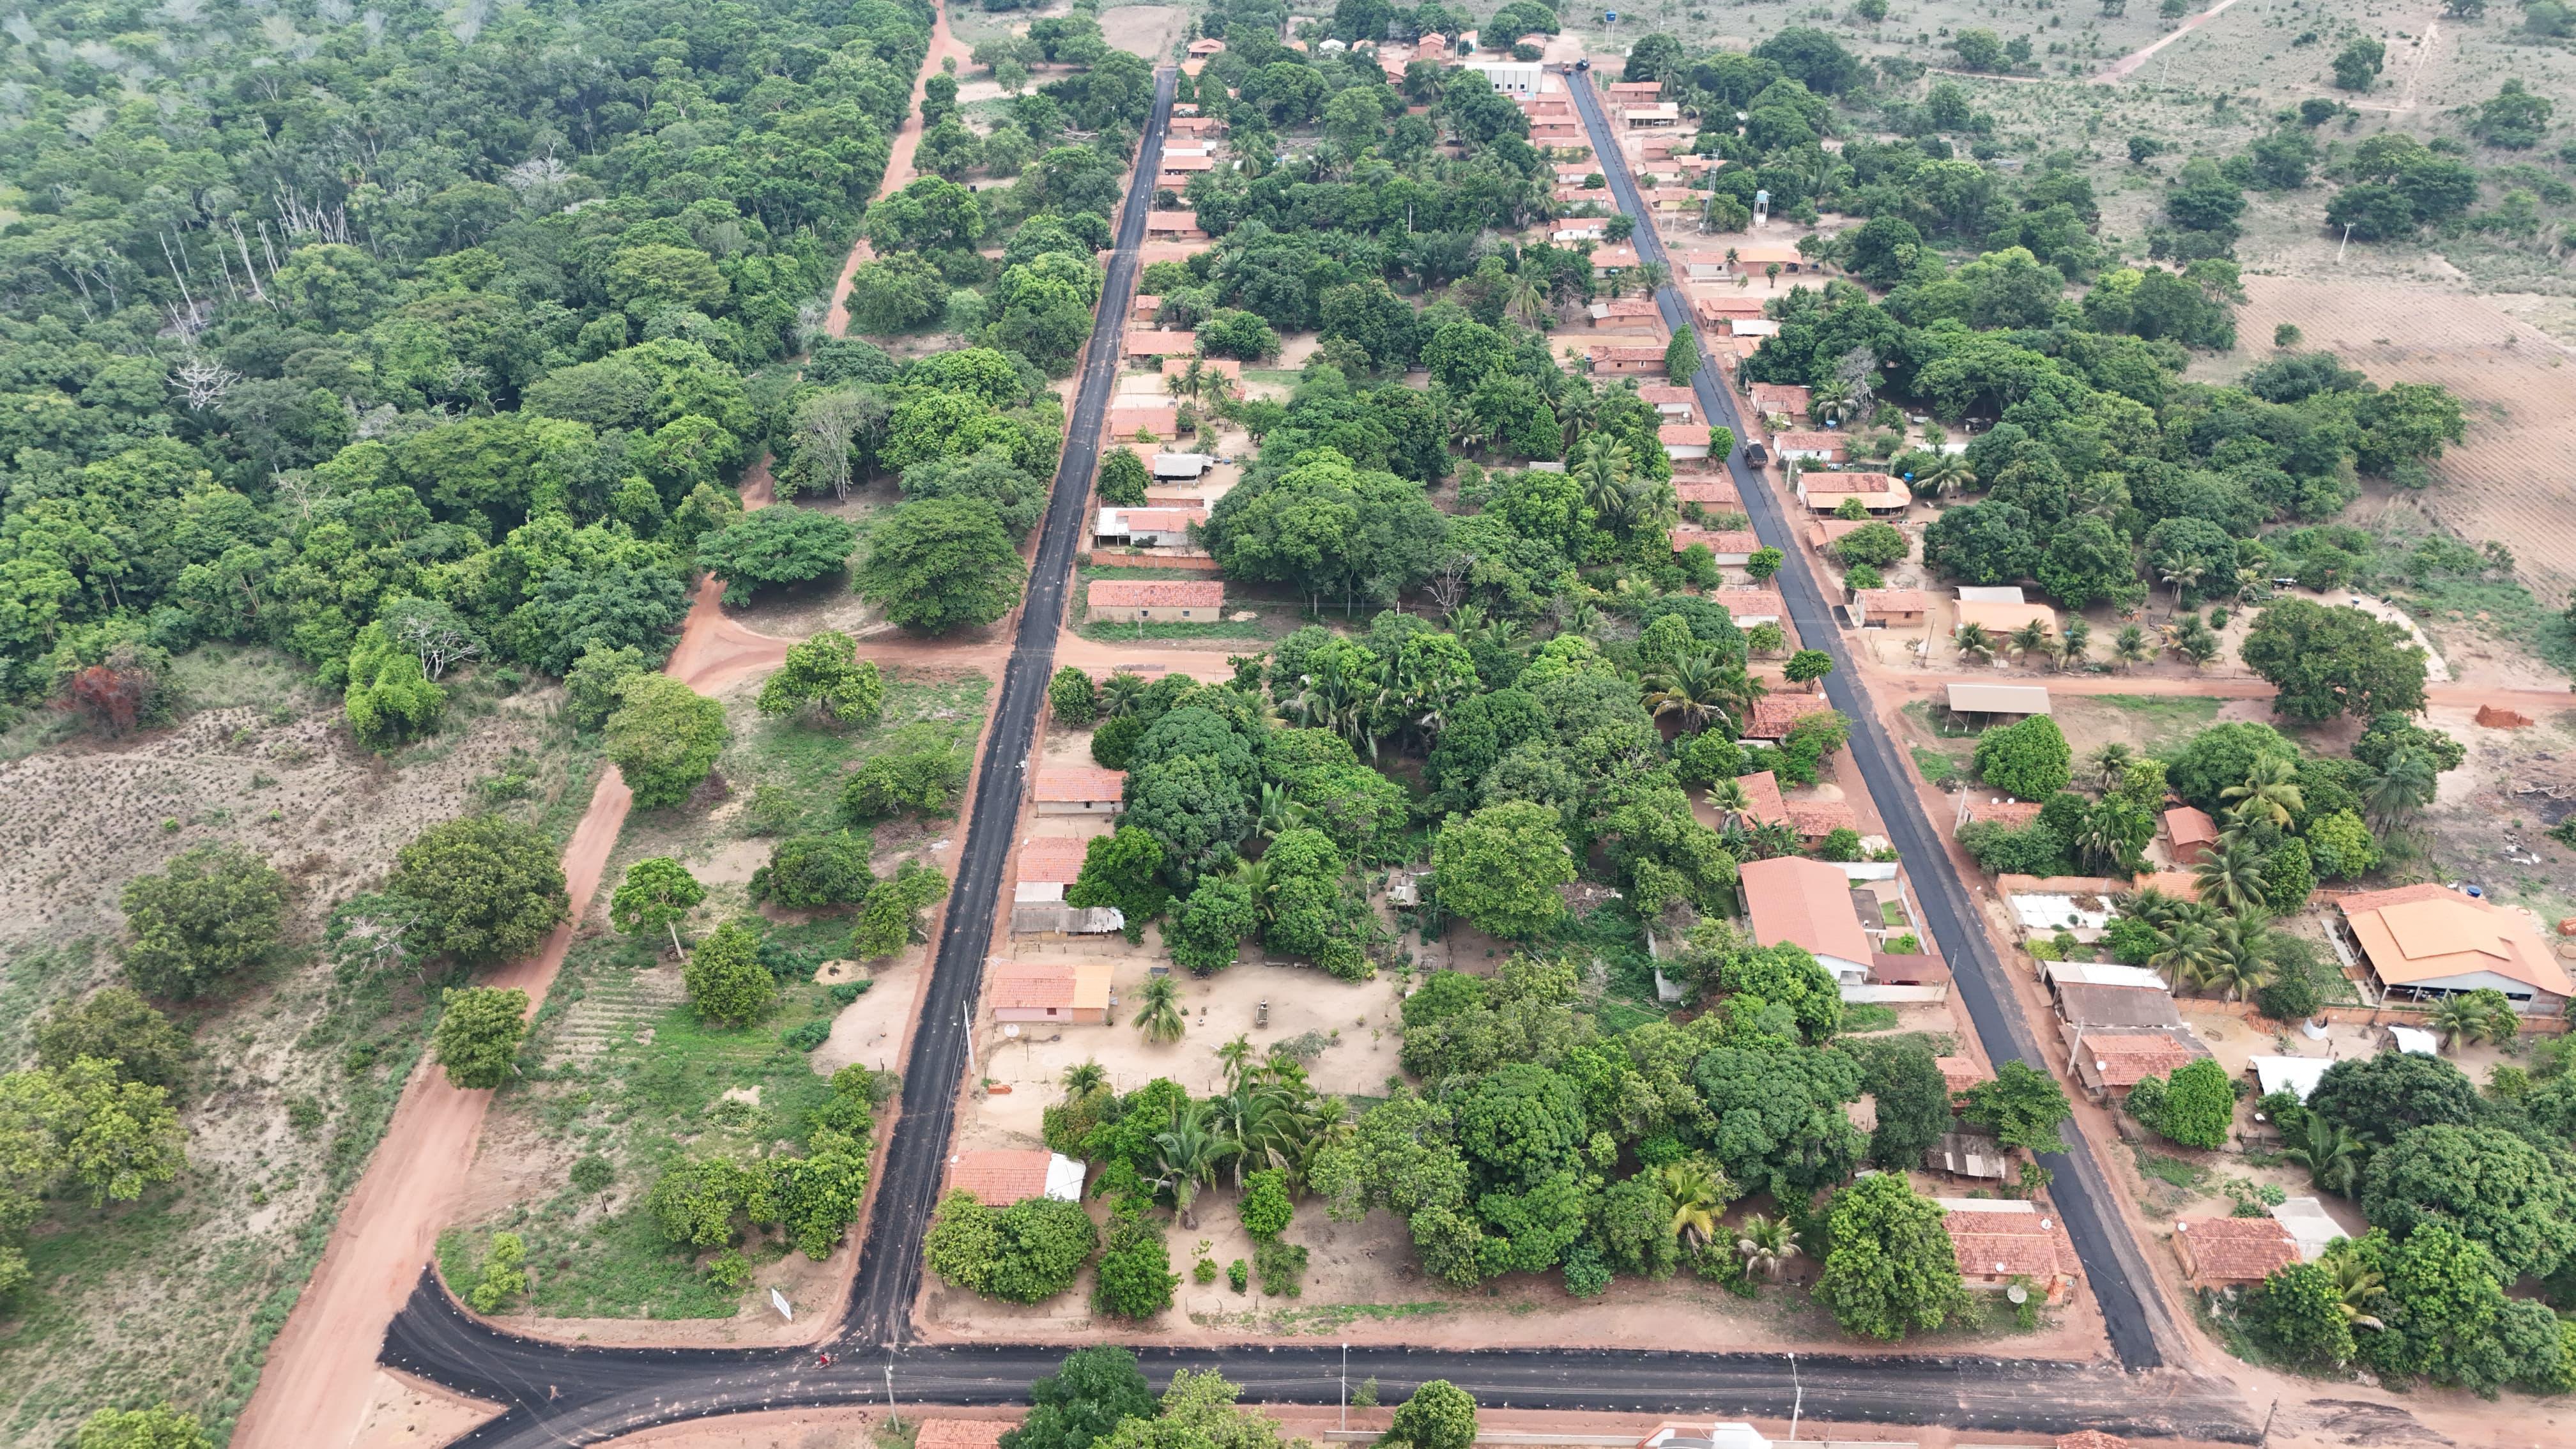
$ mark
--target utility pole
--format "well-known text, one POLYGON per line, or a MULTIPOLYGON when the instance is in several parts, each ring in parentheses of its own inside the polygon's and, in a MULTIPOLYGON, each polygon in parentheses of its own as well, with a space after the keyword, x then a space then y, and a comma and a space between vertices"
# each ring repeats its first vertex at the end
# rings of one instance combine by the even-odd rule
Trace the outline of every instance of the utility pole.
POLYGON ((891 1353, 885 1367, 885 1380, 888 1397, 890 1422, 895 1428, 900 1429, 900 1421, 899 1410, 896 1404, 892 1382, 893 1370, 893 1361, 891 1353))
POLYGON ((1793 1379, 1793 1417, 1790 1438, 1791 1443, 1797 1442, 1798 1429, 1803 1402, 1803 1389, 1799 1382, 1796 1368, 1795 1353, 1791 1352, 1788 1356, 1793 1379))
MULTIPOLYGON (((973 1026, 971 1005, 961 1005, 961 1019, 965 1035, 966 1050, 969 1058, 970 1076, 979 1076, 972 1039, 973 1026)), ((889 1381, 892 1367, 889 1363, 889 1381)))
POLYGON ((2337 258, 2338 265, 2342 264, 2354 223, 2348 222, 2344 225, 2342 238, 2339 244, 2337 258))
POLYGON ((1347 1432, 1348 1385, 1347 1380, 1347 1365, 1348 1345, 1345 1341, 1341 1346, 1340 1428, 1347 1432))

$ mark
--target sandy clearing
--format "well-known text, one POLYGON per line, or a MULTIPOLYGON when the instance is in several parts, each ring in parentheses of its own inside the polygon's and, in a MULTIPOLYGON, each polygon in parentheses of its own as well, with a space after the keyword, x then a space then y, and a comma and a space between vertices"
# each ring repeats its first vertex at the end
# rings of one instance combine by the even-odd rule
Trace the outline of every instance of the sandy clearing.
POLYGON ((379 1366, 368 1384, 371 1396, 351 1449, 417 1449, 421 1446, 447 1443, 502 1411, 501 1406, 461 1395, 379 1366))
POLYGON ((1171 61, 1173 49, 1186 18, 1187 11, 1175 6, 1130 6, 1111 7, 1100 11, 1099 17, 1104 39, 1110 47, 1132 53, 1157 64, 1171 61))

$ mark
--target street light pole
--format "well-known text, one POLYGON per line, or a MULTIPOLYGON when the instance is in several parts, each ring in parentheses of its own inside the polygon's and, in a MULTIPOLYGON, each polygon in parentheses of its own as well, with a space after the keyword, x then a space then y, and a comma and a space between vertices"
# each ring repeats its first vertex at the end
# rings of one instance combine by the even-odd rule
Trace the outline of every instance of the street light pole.
POLYGON ((1340 1426, 1342 1430, 1347 1431, 1348 1386, 1347 1381, 1347 1365, 1348 1345, 1345 1341, 1341 1346, 1342 1359, 1341 1368, 1340 1411, 1340 1426))
POLYGON ((890 1423, 899 1430, 900 1426, 899 1410, 896 1403, 892 1382, 893 1362, 891 1354, 885 1366, 885 1382, 888 1395, 890 1423))
POLYGON ((1793 1379, 1793 1417, 1790 1442, 1795 1443, 1797 1439, 1799 1423, 1803 1404, 1803 1389, 1798 1380, 1795 1352, 1790 1352, 1788 1356, 1793 1379))

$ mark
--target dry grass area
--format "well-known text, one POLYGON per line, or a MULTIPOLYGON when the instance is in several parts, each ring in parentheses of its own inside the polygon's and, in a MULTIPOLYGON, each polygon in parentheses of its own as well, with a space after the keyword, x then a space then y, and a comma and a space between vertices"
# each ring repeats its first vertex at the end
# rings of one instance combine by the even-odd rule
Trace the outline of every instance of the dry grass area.
POLYGON ((1098 13, 1104 39, 1110 47, 1129 52, 1158 64, 1171 62, 1176 43, 1189 14, 1183 7, 1156 5, 1125 5, 1105 8, 1098 13))
POLYGON ((9 734, 0 785, 0 1063, 18 1064, 30 1022, 49 1006, 116 979, 110 944, 123 925, 116 901, 124 883, 196 843, 230 839, 258 851, 287 874, 294 893, 290 951, 231 997, 186 1010, 201 1056, 181 1104, 191 1166, 173 1186, 100 1213, 64 1203, 29 1245, 36 1278, 0 1329, 0 1442, 49 1444, 98 1404, 168 1396, 224 1431, 255 1383, 261 1356, 297 1296, 345 1195, 375 1144, 420 1048, 421 998, 413 980, 337 972, 312 949, 331 907, 379 880, 397 848, 426 826, 491 800, 482 781, 523 777, 526 792, 503 807, 566 832, 589 797, 594 759, 555 718, 559 690, 504 693, 485 680, 457 684, 443 733, 399 755, 380 758, 357 747, 341 722, 337 697, 309 688, 309 676, 267 652, 208 645, 178 662, 179 677, 198 708, 173 729, 113 742, 53 737, 59 723, 29 719, 9 734))

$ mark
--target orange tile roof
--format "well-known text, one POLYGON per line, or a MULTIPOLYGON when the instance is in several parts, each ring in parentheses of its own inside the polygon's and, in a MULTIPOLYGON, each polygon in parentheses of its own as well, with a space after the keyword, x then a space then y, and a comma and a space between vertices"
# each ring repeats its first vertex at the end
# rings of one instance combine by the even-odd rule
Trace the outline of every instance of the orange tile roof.
POLYGON ((1907 614, 1927 613, 1931 605, 1931 596, 1927 591, 1916 589, 1860 589, 1855 597, 1866 613, 1907 614))
POLYGON ((2194 1060, 2189 1052, 2163 1033, 2106 1035, 2087 1033, 2080 1038, 2079 1048, 2089 1059, 2103 1064, 2099 1070, 2104 1086, 2114 1088, 2133 1087, 2147 1076, 2164 1076, 2194 1060))
POLYGON ((1127 333, 1125 340, 1126 353, 1131 356, 1185 354, 1194 353, 1197 349, 1197 340, 1193 332, 1172 330, 1138 330, 1127 333))
POLYGON ((1638 390, 1641 399, 1650 403, 1687 403, 1696 405, 1697 395, 1693 388, 1673 383, 1657 384, 1641 384, 1638 390))
POLYGON ((1959 1056, 1936 1057, 1936 1063, 1949 1090, 1955 1095, 1987 1079, 1986 1075, 1973 1059, 1959 1056))
POLYGON ((1695 299, 1695 307, 1705 320, 1757 319, 1765 315, 1763 298, 1748 296, 1715 296, 1703 294, 1695 299))
MULTIPOLYGON (((1900 485, 1892 475, 1872 472, 1809 472, 1800 474, 1800 481, 1810 495, 1874 495, 1897 491, 1900 485)), ((1809 436, 1839 437, 1826 434, 1809 436)))
POLYGON ((1592 263, 1596 268, 1613 267, 1633 267, 1639 264, 1639 255, 1634 247, 1621 244, 1600 247, 1591 254, 1592 263))
POLYGON ((1720 588, 1708 591, 1706 597, 1728 611, 1730 617, 1739 621, 1748 616, 1778 617, 1783 611, 1782 596, 1771 588, 1720 588))
POLYGON ((1783 449, 1804 451, 1837 452, 1844 450, 1846 440, 1842 435, 1828 431, 1796 431, 1780 433, 1775 440, 1778 447, 1783 449))
POLYGON ((2529 917, 2429 882, 2394 889, 2346 896, 2339 905, 2353 934, 2382 982, 2404 985, 2475 973, 2492 973, 2562 997, 2576 989, 2529 917))
POLYGON ((1056 767, 1037 770, 1034 785, 1034 797, 1037 801, 1054 803, 1083 802, 1122 799, 1125 772, 1091 767, 1056 767))
POLYGON ((1203 507, 1177 508, 1148 508, 1124 510, 1123 519, 1130 532, 1178 532, 1190 526, 1207 522, 1211 511, 1203 507))
POLYGON ((1017 880, 1022 882, 1070 884, 1077 880, 1087 856, 1089 840, 1081 837, 1035 836, 1024 841, 1020 847, 1017 880))
POLYGON ((1658 346, 1610 344, 1592 344, 1587 350, 1587 357, 1596 364, 1613 361, 1626 362, 1661 361, 1665 355, 1665 348, 1658 346))
POLYGON ((2302 1261, 2296 1241, 2282 1223, 2267 1214, 2261 1217, 2178 1220, 2174 1230, 2188 1240, 2196 1282, 2241 1284, 2259 1282, 2280 1269, 2302 1261))
POLYGON ((2218 839, 2218 832, 2214 822, 2208 814, 2194 807, 2183 805, 2164 811, 2164 821, 2172 843, 2176 846, 2211 843, 2218 839))
POLYGON ((1745 734, 1757 739, 1777 739, 1800 718, 1832 709, 1830 703, 1819 695, 1801 694, 1769 694, 1754 702, 1745 734))
MULTIPOLYGON (((1053 1153, 1042 1148, 1023 1150, 979 1150, 956 1153, 950 1160, 946 1190, 971 1192, 984 1205, 1004 1206, 1044 1194, 1053 1153)), ((996 1421, 991 1441, 998 1442, 999 1432, 1014 1426, 996 1421)), ((960 1441, 961 1446, 981 1442, 970 1438, 960 1441)), ((1070 976, 1068 967, 1066 997, 1070 1000, 1070 976)), ((974 1421, 930 1421, 966 1424, 974 1421)), ((927 1439, 929 1424, 922 1426, 927 1439)))
POLYGON ((1678 481, 1674 484, 1678 501, 1695 502, 1703 505, 1716 504, 1733 506, 1740 503, 1740 496, 1730 481, 1723 479, 1710 479, 1685 482, 1678 481))
POLYGON ((1191 607, 1223 608, 1225 584, 1219 581, 1097 579, 1089 584, 1088 602, 1094 608, 1191 607))
POLYGON ((1812 389, 1804 386, 1768 383, 1755 383, 1750 386, 1750 398, 1757 409, 1766 412, 1805 413, 1812 404, 1812 389))
POLYGON ((1634 297, 1630 298, 1607 299, 1592 305, 1605 317, 1638 317, 1653 318, 1659 316, 1659 311, 1655 303, 1649 298, 1634 297))
POLYGON ((1857 828, 1858 823, 1855 811, 1848 803, 1842 801, 1813 800, 1790 802, 1787 807, 1791 823, 1802 839, 1820 838, 1839 828, 1857 828))
POLYGON ((1194 211, 1175 211, 1149 211, 1147 215, 1147 232, 1183 233, 1200 230, 1194 211))
POLYGON ((1988 803, 1972 802, 1968 811, 1970 818, 1975 821, 1999 823, 2011 828, 2025 828, 2040 816, 2042 804, 2011 799, 1988 803))
POLYGON ((1666 424, 1658 427, 1658 440, 1667 448, 1681 446, 1711 447, 1713 442, 1711 429, 1708 425, 1685 424, 1666 424))
POLYGON ((1871 947, 1851 900, 1849 880, 1836 865, 1801 857, 1785 856, 1743 864, 1739 869, 1751 928, 1758 945, 1792 942, 1819 956, 1830 956, 1866 965, 1871 947))
POLYGON ((1678 553, 1695 543, 1707 545, 1715 554, 1751 554, 1761 547, 1758 536, 1749 530, 1710 531, 1684 525, 1672 529, 1674 551, 1678 553))
MULTIPOLYGON (((2056 1277, 2064 1270, 2055 1241, 2046 1234, 1954 1233, 1952 1239, 1956 1264, 1962 1277, 1973 1279, 1998 1279, 2025 1277, 2042 1282, 2056 1277)), ((1987 1218, 2004 1216, 1996 1214, 1976 1214, 1968 1216, 1987 1218)))
POLYGON ((1166 155, 1159 160, 1161 173, 1200 172, 1214 170, 1217 163, 1213 158, 1202 156, 1166 155))
POLYGON ((1789 816, 1775 772, 1766 770, 1737 777, 1737 782, 1744 790, 1747 806, 1744 813, 1758 823, 1787 822, 1789 816))
POLYGON ((1070 961, 1041 961, 1023 962, 996 960, 990 963, 986 987, 987 1004, 1002 1010, 1061 1008, 1073 1006, 1076 993, 1076 970, 1070 961))

